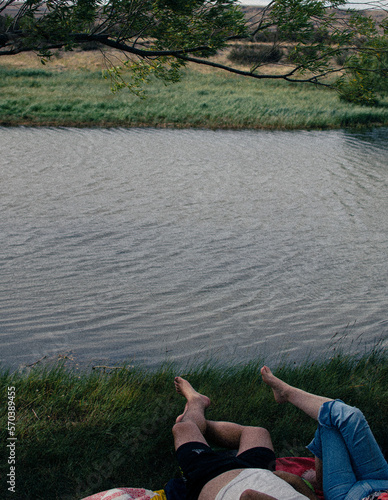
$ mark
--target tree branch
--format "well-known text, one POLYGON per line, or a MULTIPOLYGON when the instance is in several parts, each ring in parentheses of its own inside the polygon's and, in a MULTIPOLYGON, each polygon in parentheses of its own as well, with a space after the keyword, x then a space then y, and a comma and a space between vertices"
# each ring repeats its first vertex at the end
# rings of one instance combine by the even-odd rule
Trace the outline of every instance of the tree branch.
POLYGON ((257 79, 268 79, 285 80, 290 82, 305 83, 313 83, 318 85, 327 87, 331 88, 331 85, 321 82, 317 79, 321 76, 319 75, 315 75, 311 77, 302 79, 294 78, 290 77, 298 70, 295 68, 287 73, 273 75, 275 74, 257 74, 250 71, 239 70, 239 69, 211 61, 208 60, 195 58, 190 56, 176 55, 177 58, 188 62, 192 62, 198 64, 205 65, 243 76, 246 76, 257 79))

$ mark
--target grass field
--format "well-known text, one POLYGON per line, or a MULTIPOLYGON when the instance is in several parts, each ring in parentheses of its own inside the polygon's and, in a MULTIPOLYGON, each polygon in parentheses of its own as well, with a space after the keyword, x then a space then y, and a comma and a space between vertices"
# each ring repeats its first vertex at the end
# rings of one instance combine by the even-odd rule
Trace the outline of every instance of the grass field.
MULTIPOLYGON (((176 416, 182 412, 185 400, 174 391, 173 382, 176 372, 173 366, 160 367, 156 372, 128 367, 110 371, 94 371, 78 373, 57 365, 44 368, 34 367, 27 371, 10 374, 4 370, 0 372, 3 402, 0 415, 2 444, 7 443, 7 387, 13 387, 16 394, 16 494, 11 498, 24 499, 79 499, 87 495, 117 486, 143 487, 160 490, 169 479, 179 474, 174 454, 171 432, 176 416)), ((309 456, 305 446, 312 438, 315 428, 315 422, 290 405, 277 405, 269 388, 261 382, 260 362, 230 367, 207 364, 187 369, 184 374, 196 389, 213 399, 207 415, 210 419, 235 421, 242 424, 263 426, 270 429, 277 456, 309 456)), ((349 404, 359 406, 367 417, 378 441, 384 452, 388 452, 388 436, 386 431, 388 424, 388 356, 386 350, 377 349, 357 359, 339 353, 319 362, 279 366, 274 372, 291 384, 315 393, 345 400, 349 404)), ((9 467, 7 463, 8 450, 2 445, 0 461, 2 490, 9 467)))
POLYGON ((291 84, 283 81, 263 80, 259 81, 225 73, 188 69, 179 83, 166 86, 161 82, 153 82, 147 88, 148 99, 140 99, 125 90, 115 94, 110 91, 110 81, 102 78, 103 64, 94 53, 82 53, 68 58, 57 59, 45 66, 39 65, 39 61, 31 57, 20 60, 2 59, 0 69, 0 125, 102 127, 129 127, 140 126, 185 128, 278 129, 320 129, 348 127, 352 128, 388 125, 388 97, 376 107, 365 107, 341 102, 335 92, 307 84, 291 84))

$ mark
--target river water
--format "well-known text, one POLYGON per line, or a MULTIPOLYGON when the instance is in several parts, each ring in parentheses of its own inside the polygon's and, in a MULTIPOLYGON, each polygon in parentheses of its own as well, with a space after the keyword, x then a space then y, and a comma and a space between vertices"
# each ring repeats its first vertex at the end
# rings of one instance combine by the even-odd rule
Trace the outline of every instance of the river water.
POLYGON ((0 360, 3 366, 15 367, 66 352, 80 362, 133 363, 153 367, 169 360, 183 365, 212 357, 228 364, 259 358, 271 363, 321 357, 341 346, 358 353, 379 341, 387 346, 388 218, 388 128, 362 132, 335 131, 323 132, 204 131, 200 130, 1 128, 0 133, 0 215, 1 244, 0 253, 0 360))

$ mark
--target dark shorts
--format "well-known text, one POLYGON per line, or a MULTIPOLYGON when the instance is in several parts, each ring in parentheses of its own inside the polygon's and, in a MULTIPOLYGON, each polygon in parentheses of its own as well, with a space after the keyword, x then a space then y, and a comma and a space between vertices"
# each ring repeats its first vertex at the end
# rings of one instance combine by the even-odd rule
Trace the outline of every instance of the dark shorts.
POLYGON ((177 449, 176 454, 179 465, 187 482, 187 496, 188 500, 193 500, 197 499, 204 485, 212 479, 227 471, 235 469, 257 468, 275 470, 276 458, 274 452, 268 448, 262 447, 254 447, 236 456, 231 456, 213 451, 210 447, 200 442, 190 442, 184 444, 177 449))

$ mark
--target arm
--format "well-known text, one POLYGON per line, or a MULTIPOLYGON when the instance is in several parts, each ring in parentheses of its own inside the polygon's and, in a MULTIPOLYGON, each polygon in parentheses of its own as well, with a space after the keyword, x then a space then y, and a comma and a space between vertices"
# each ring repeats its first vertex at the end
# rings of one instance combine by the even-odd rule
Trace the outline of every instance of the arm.
POLYGON ((318 500, 315 494, 303 480, 303 479, 296 475, 283 471, 275 471, 274 474, 288 483, 297 491, 311 500, 318 500))
POLYGON ((316 477, 316 485, 319 490, 323 490, 322 468, 322 461, 317 457, 315 457, 315 461, 316 477))
POLYGON ((315 469, 311 469, 307 470, 301 475, 302 479, 309 482, 313 487, 316 491, 321 491, 323 490, 322 471, 322 461, 317 457, 315 457, 315 469))
POLYGON ((238 500, 277 500, 277 499, 267 494, 257 491, 251 489, 247 489, 240 495, 240 499, 238 500))

